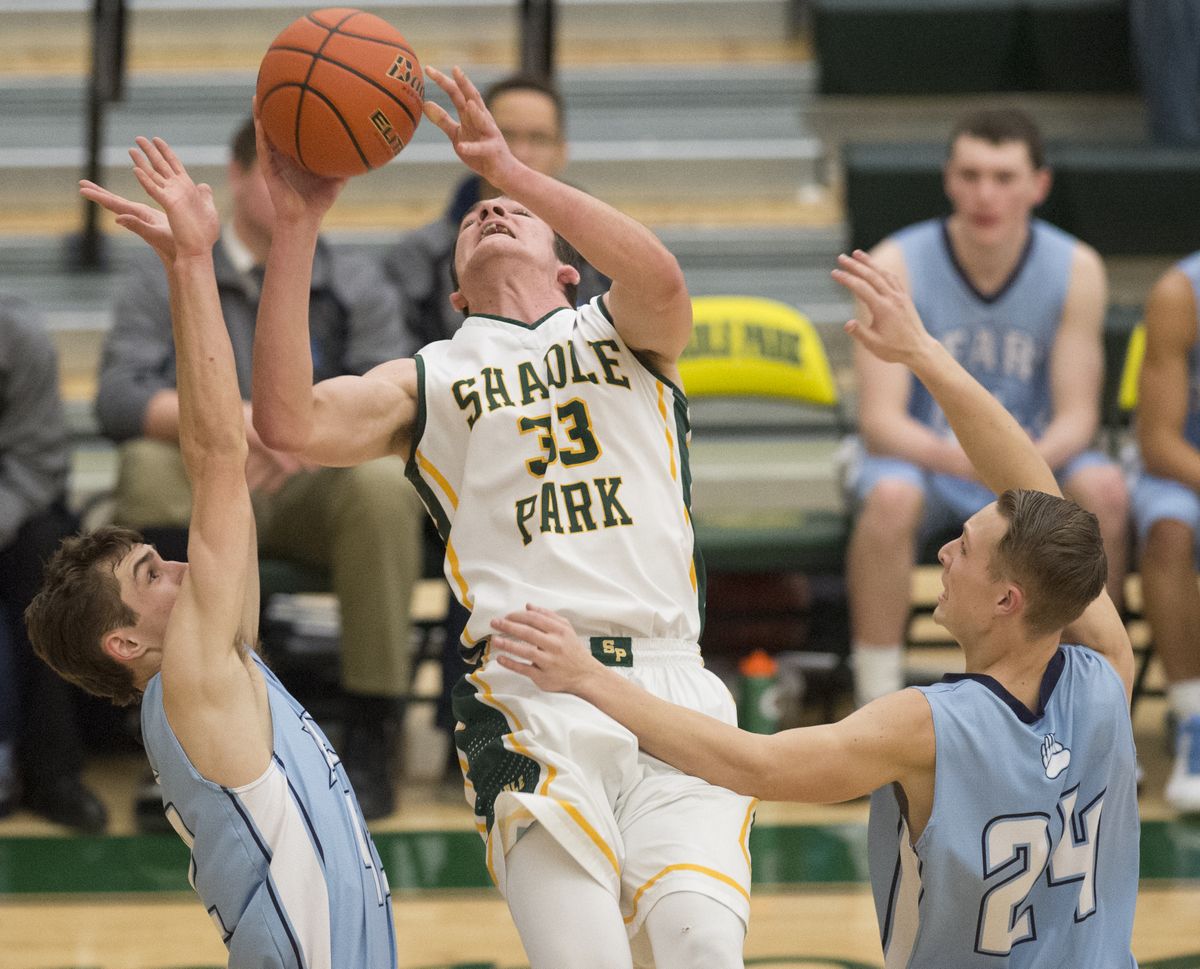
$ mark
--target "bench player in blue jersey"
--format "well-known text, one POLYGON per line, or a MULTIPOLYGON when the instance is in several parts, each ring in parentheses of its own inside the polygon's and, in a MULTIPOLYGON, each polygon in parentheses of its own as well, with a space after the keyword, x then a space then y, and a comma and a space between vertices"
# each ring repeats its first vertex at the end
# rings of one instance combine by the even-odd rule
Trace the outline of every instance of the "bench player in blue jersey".
POLYGON ((1030 439, 998 402, 927 333, 897 277, 880 270, 865 253, 856 253, 834 274, 872 313, 870 328, 853 322, 847 328, 868 351, 908 367, 939 403, 982 481, 1002 495, 967 520, 960 537, 942 547, 943 587, 935 615, 964 648, 966 672, 929 687, 902 690, 873 701, 839 723, 763 736, 747 733, 656 699, 592 658, 562 617, 534 606, 495 622, 500 662, 551 690, 566 690, 588 700, 637 734, 645 750, 710 782, 765 799, 830 802, 872 793, 869 839, 870 869, 887 969, 1063 969, 1128 969, 1139 865, 1135 757, 1128 705, 1134 668, 1128 637, 1104 586, 1105 559, 1096 518, 1060 496, 1054 476, 1030 439))
MULTIPOLYGON (((1095 250, 1031 214, 1049 193, 1050 181, 1039 130, 1025 113, 1008 108, 980 112, 959 122, 951 139, 943 183, 953 209, 951 216, 911 225, 882 241, 872 254, 906 284, 927 328, 983 386, 993 393, 1032 437, 1066 493, 1099 518, 1109 562, 1108 590, 1118 603, 1125 573, 1128 497, 1117 463, 1089 449, 1098 424, 1103 365, 1101 327, 1107 300, 1104 267, 1095 250)), ((860 431, 866 451, 853 484, 861 505, 848 548, 847 571, 856 698, 859 705, 902 686, 902 645, 910 609, 910 573, 917 547, 952 532, 994 497, 979 481, 936 404, 908 372, 859 349, 854 358, 860 392, 860 431)))
POLYGON ((247 444, 232 349, 220 308, 211 251, 220 227, 209 186, 196 186, 165 141, 141 139, 132 154, 139 183, 166 214, 84 181, 80 192, 117 215, 118 223, 146 240, 162 259, 170 284, 180 410, 180 445, 193 492, 187 563, 165 561, 133 531, 109 527, 65 541, 47 567, 45 586, 25 614, 31 639, 42 658, 64 677, 121 705, 141 701, 142 734, 170 822, 192 851, 188 877, 228 949, 230 969, 395 969, 396 953, 388 884, 344 769, 323 733, 255 653, 260 608, 255 525, 245 474, 247 444))
POLYGON ((1200 251, 1177 263, 1156 282, 1146 305, 1146 351, 1140 378, 1136 426, 1142 466, 1133 477, 1134 518, 1141 547, 1140 567, 1146 614, 1152 627, 1155 647, 1168 679, 1168 703, 1177 723, 1175 763, 1164 796, 1177 811, 1200 814, 1200 647, 1195 636, 1200 626, 1200 596, 1196 573, 1200 544, 1200 312, 1200 251))

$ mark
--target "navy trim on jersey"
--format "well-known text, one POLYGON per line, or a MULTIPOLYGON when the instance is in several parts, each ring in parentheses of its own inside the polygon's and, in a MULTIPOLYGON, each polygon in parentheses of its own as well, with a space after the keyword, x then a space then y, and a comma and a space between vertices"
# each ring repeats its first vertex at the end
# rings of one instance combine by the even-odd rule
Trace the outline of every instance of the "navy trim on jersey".
POLYGON ((904 828, 904 821, 901 817, 897 823, 897 842, 896 859, 888 897, 888 902, 884 922, 881 944, 885 956, 889 946, 894 925, 895 907, 897 899, 902 867, 900 839, 904 828))
POLYGON ((264 882, 266 888, 278 915, 280 924, 283 928, 295 955, 297 965, 302 969, 307 965, 298 941, 295 936, 289 920, 276 894, 272 881, 269 876, 264 882))
POLYGON ((530 330, 536 330, 540 325, 559 312, 570 307, 564 305, 550 311, 534 322, 528 323, 518 320, 497 315, 481 313, 472 313, 467 322, 471 319, 486 319, 506 323, 530 330))
POLYGON ((1009 707, 1020 720, 1027 724, 1034 724, 1044 716, 1046 707, 1055 688, 1064 670, 1066 660, 1065 653, 1060 647, 1049 662, 1043 675, 1039 690, 1037 712, 1031 711, 1002 685, 990 675, 977 673, 945 674, 941 681, 945 683, 955 683, 965 680, 974 680, 992 692, 1009 707))
POLYGON ((279 766, 281 772, 284 776, 289 790, 295 803, 299 809, 312 840, 319 854, 323 868, 325 865, 325 857, 322 844, 310 817, 303 800, 294 787, 287 773, 286 766, 276 753, 273 758, 279 766))
POLYGON ((1015 283, 1031 256, 1036 236, 1032 221, 1028 226, 1029 234, 1024 248, 1011 274, 993 294, 987 296, 977 288, 957 258, 948 230, 948 218, 941 221, 941 236, 946 253, 956 273, 971 293, 980 301, 989 305, 999 301, 1015 283))
POLYGON ((221 788, 228 797, 241 817, 248 831, 268 863, 272 861, 272 854, 268 847, 262 841, 254 825, 234 792, 227 788, 221 788))

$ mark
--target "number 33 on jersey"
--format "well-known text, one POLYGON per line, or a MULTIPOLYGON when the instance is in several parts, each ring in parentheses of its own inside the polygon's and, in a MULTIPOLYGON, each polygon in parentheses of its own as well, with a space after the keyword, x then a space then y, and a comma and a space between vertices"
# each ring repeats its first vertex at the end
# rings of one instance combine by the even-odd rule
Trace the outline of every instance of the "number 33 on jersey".
POLYGON ((487 635, 490 620, 529 600, 564 613, 582 634, 698 640, 704 579, 691 524, 687 404, 681 389, 648 370, 622 341, 599 297, 577 310, 561 309, 532 324, 483 315, 470 316, 452 340, 432 344, 417 354, 419 410, 408 473, 447 542, 446 572, 456 595, 472 613, 465 639, 470 644, 487 635))

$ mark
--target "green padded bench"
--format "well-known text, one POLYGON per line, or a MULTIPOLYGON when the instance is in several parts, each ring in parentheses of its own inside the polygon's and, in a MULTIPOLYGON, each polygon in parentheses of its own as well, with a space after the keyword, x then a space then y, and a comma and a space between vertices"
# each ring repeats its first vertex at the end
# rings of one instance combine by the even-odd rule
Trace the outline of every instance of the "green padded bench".
MULTIPOLYGON (((1200 151, 1143 144, 1083 144, 1048 143, 1047 157, 1054 174, 1054 186, 1039 215, 1097 248, 1104 255, 1173 255, 1193 251, 1200 241, 1200 151)), ((850 243, 866 249, 905 225, 950 211, 942 189, 942 170, 946 149, 943 143, 847 143, 843 151, 850 243)))
POLYGON ((812 0, 811 11, 817 58, 821 68, 820 92, 827 94, 874 95, 960 94, 1008 91, 1090 92, 1097 93, 1130 92, 1136 89, 1124 0, 812 0))

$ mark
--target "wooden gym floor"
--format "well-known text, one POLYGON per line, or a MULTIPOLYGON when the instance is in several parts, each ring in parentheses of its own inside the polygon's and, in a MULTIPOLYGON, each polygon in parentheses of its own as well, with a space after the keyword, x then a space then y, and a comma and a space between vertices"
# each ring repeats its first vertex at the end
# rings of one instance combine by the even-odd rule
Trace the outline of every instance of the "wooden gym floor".
MULTIPOLYGON (((134 835, 130 805, 141 771, 140 755, 124 754, 100 759, 89 767, 89 779, 110 807, 112 835, 101 838, 75 837, 26 814, 0 822, 0 969, 209 969, 224 965, 224 947, 186 883, 186 849, 173 835, 134 835)), ((400 969, 517 969, 528 964, 502 901, 489 885, 469 811, 451 788, 431 777, 438 746, 423 724, 409 722, 410 773, 417 775, 402 786, 400 810, 372 827, 393 887, 400 969), (417 751, 424 750, 430 763, 421 765, 417 751)), ((882 964, 865 866, 865 801, 835 806, 761 805, 752 838, 755 887, 746 953, 748 966, 796 969, 874 969, 882 964)), ((1146 772, 1142 805, 1142 883, 1133 947, 1142 969, 1200 969, 1200 819, 1174 819, 1162 803, 1161 792, 1170 763, 1163 745, 1163 700, 1146 699, 1138 707, 1135 723, 1141 761, 1146 772)))

